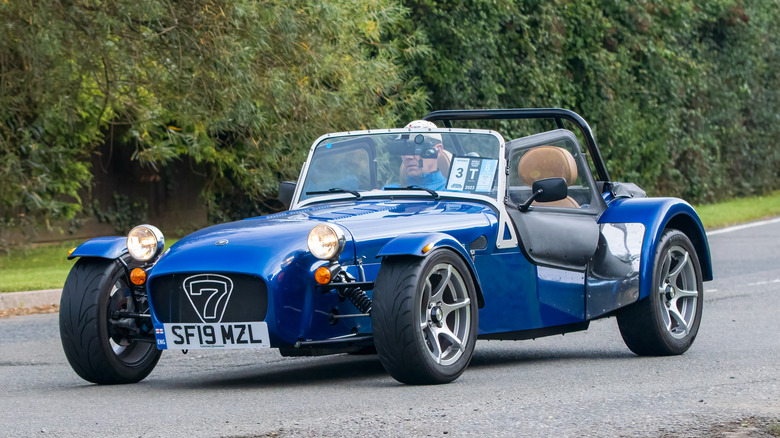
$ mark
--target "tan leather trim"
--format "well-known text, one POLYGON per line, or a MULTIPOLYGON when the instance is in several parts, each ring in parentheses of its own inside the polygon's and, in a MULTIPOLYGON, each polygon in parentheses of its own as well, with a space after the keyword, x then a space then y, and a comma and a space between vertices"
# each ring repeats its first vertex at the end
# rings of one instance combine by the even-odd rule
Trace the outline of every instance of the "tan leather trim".
POLYGON ((525 153, 518 163, 518 174, 522 181, 529 186, 541 179, 556 177, 563 177, 566 181, 567 185, 571 185, 576 181, 578 173, 576 163, 571 153, 565 149, 553 146, 541 146, 532 149, 525 153))
POLYGON ((575 208, 579 208, 580 206, 573 198, 569 197, 561 200, 549 202, 533 202, 532 205, 547 207, 562 207, 575 208))

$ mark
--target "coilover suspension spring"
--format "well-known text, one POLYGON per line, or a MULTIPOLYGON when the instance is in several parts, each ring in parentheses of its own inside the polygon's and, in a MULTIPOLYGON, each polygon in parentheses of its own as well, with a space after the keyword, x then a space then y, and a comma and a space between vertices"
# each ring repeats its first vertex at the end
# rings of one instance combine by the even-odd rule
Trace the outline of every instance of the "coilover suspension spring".
POLYGON ((340 292, 340 294, 351 302, 361 313, 366 314, 370 313, 372 307, 372 303, 370 299, 364 291, 358 288, 347 288, 340 292))

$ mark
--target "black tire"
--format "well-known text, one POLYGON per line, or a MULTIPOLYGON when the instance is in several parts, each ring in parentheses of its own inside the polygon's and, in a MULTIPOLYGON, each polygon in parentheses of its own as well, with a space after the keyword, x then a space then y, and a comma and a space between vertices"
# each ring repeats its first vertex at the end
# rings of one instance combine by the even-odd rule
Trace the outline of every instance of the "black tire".
POLYGON ((412 257, 387 258, 383 263, 375 282, 371 316, 375 345, 381 363, 391 376, 400 382, 410 384, 438 384, 451 382, 463 373, 471 360, 477 336, 478 324, 477 302, 474 285, 469 269, 460 257, 448 250, 438 250, 424 258, 412 257))
POLYGON ((698 332, 701 320, 703 300, 703 284, 700 264, 695 250, 689 238, 683 232, 673 229, 668 229, 662 235, 659 241, 654 259, 653 286, 649 296, 617 312, 617 320, 621 334, 628 348, 638 355, 649 356, 665 356, 682 354, 690 348, 698 332))
POLYGON ((110 310, 135 310, 127 308, 127 299, 120 299, 129 293, 126 282, 124 269, 118 261, 94 258, 80 258, 72 268, 65 283, 62 294, 59 320, 61 340, 65 354, 71 366, 78 375, 89 382, 101 384, 114 384, 135 383, 145 378, 154 368, 161 354, 154 343, 148 342, 121 340, 121 328, 115 328, 109 321, 110 310))

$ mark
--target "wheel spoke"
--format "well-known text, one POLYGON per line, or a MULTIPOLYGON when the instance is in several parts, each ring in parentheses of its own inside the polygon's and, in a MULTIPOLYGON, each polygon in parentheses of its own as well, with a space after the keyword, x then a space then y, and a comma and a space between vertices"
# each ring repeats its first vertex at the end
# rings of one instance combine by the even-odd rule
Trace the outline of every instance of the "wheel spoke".
MULTIPOLYGON (((430 302, 437 302, 442 301, 443 293, 444 289, 446 288, 450 281, 451 275, 451 270, 452 266, 447 264, 446 276, 443 276, 440 282, 436 291, 432 292, 430 302)), ((429 279, 425 282, 429 284, 429 279)))
POLYGON ((451 304, 449 303, 442 303, 441 307, 443 315, 443 319, 446 320, 450 313, 457 310, 470 305, 470 298, 466 298, 461 301, 456 302, 451 304))
POLYGON ((453 348, 459 350, 464 350, 464 346, 462 340, 457 337, 446 325, 440 329, 439 333, 446 338, 451 342, 453 348))
POLYGON ((664 324, 666 327, 666 331, 671 332, 672 330, 672 318, 670 313, 668 309, 667 311, 663 312, 662 315, 664 319, 664 324))
POLYGON ((670 272, 667 277, 670 284, 676 284, 677 278, 682 271, 689 262, 689 256, 687 252, 685 252, 682 261, 680 261, 673 271, 670 272))
POLYGON ((662 265, 662 269, 663 277, 661 278, 668 278, 668 273, 671 266, 672 258, 672 254, 670 249, 668 252, 667 250, 666 256, 662 265))
POLYGON ((116 343, 112 340, 109 341, 109 342, 115 355, 119 356, 121 354, 125 351, 126 347, 120 344, 116 343))
POLYGON ((684 335, 687 335, 689 331, 689 327, 677 308, 674 304, 669 310, 669 315, 676 321, 678 325, 678 329, 682 327, 684 335))
POLYGON ((698 296, 698 291, 690 291, 682 289, 677 289, 676 294, 675 294, 677 298, 696 297, 698 296))
POLYGON ((428 337, 432 350, 431 354, 435 357, 436 362, 440 364, 442 359, 442 351, 441 346, 438 335, 440 331, 437 327, 434 326, 427 329, 428 337))

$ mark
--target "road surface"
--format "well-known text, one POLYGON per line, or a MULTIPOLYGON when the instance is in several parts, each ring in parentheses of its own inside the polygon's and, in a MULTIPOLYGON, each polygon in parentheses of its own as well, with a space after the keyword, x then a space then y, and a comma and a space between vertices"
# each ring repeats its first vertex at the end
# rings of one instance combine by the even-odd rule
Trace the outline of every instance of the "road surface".
POLYGON ((97 386, 82 381, 69 367, 60 346, 56 314, 14 317, 0 320, 0 436, 156 437, 161 436, 711 436, 720 424, 750 417, 780 420, 780 304, 780 220, 762 225, 711 235, 710 242, 716 280, 705 283, 705 304, 699 336, 690 351, 679 357, 639 358, 624 346, 613 318, 594 322, 588 331, 530 341, 479 341, 471 366, 456 382, 446 385, 417 387, 400 385, 385 373, 376 356, 336 356, 313 358, 283 358, 274 350, 213 352, 209 351, 165 352, 153 373, 139 385, 97 386))

